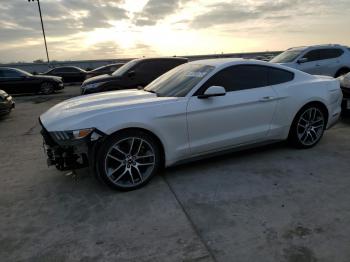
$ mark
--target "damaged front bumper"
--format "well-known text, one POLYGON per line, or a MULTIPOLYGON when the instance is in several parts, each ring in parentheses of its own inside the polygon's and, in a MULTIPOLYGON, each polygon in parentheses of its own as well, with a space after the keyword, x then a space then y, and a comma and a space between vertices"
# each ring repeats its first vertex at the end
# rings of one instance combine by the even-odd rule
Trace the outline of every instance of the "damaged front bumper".
POLYGON ((77 140, 63 140, 65 139, 59 140, 57 134, 53 134, 59 132, 48 132, 43 125, 39 118, 39 121, 42 127, 41 133, 44 141, 43 144, 47 157, 47 163, 49 167, 53 165, 59 170, 73 170, 91 166, 93 165, 94 153, 99 141, 106 136, 104 133, 96 129, 95 129, 87 136, 81 139, 77 140))

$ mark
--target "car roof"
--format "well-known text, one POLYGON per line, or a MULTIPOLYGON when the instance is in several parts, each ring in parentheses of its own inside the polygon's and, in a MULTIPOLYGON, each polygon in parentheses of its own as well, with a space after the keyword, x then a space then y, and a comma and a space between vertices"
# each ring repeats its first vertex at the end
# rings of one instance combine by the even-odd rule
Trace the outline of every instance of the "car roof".
POLYGON ((190 62, 190 64, 200 64, 212 66, 216 67, 227 64, 232 64, 236 63, 238 64, 243 61, 249 61, 248 59, 238 58, 214 58, 216 59, 212 59, 198 60, 190 62))
POLYGON ((134 59, 140 61, 145 61, 160 60, 175 60, 184 61, 188 61, 188 58, 182 57, 152 57, 148 58, 144 58, 134 59))
POLYGON ((306 74, 296 69, 295 69, 274 63, 270 63, 270 62, 252 59, 234 58, 218 58, 214 59, 198 60, 190 62, 189 64, 195 64, 213 66, 219 69, 224 68, 228 66, 239 65, 258 65, 276 68, 296 73, 296 72, 300 72, 302 74, 306 74))
POLYGON ((326 48, 342 48, 346 47, 338 44, 322 44, 320 45, 305 46, 295 47, 290 48, 287 50, 296 50, 301 51, 309 49, 326 48))
POLYGON ((217 58, 215 59, 198 60, 190 62, 189 64, 196 64, 207 65, 217 67, 223 67, 231 65, 238 65, 242 64, 253 65, 262 65, 271 67, 275 67, 282 68, 274 63, 258 60, 253 59, 235 58, 217 58))
POLYGON ((57 67, 51 68, 54 69, 67 68, 71 68, 82 69, 76 66, 59 66, 57 67))

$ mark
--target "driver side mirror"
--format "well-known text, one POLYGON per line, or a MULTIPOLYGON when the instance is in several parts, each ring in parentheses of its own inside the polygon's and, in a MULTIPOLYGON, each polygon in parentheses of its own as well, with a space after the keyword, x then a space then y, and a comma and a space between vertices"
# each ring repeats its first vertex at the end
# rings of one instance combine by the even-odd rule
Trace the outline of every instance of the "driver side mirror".
POLYGON ((134 77, 136 73, 134 72, 136 71, 131 70, 133 71, 130 71, 127 73, 128 77, 132 78, 133 77, 134 77))
POLYGON ((224 96, 226 93, 226 91, 224 87, 220 86, 210 86, 204 93, 204 94, 198 96, 199 99, 203 99, 216 96, 224 96))
POLYGON ((296 62, 299 64, 300 64, 308 62, 308 58, 304 58, 306 57, 300 59, 296 62))

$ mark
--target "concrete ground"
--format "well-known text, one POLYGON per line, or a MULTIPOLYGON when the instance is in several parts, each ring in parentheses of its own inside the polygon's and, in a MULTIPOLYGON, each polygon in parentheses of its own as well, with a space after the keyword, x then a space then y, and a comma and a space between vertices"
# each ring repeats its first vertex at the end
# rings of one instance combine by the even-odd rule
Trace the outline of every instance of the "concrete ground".
POLYGON ((168 169, 161 175, 156 177, 145 187, 136 191, 125 193, 115 192, 97 182, 86 170, 74 178, 46 166, 38 122, 38 116, 53 105, 78 93, 78 87, 66 87, 64 92, 49 96, 16 97, 17 107, 9 116, 0 120, 0 261, 7 261, 203 261, 268 262, 345 262, 350 260, 350 172, 350 118, 344 119, 334 128, 327 132, 319 145, 311 150, 296 150, 288 147, 283 143, 214 158, 168 169))

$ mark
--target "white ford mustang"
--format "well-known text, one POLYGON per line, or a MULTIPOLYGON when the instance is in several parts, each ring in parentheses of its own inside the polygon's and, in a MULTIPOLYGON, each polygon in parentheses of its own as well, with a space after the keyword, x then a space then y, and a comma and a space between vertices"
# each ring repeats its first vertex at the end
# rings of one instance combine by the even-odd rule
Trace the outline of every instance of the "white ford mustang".
POLYGON ((113 188, 121 190, 131 190, 144 185, 162 167, 232 149, 288 139, 297 148, 309 148, 318 143, 326 129, 335 124, 339 117, 341 110, 342 93, 338 81, 328 77, 310 75, 297 70, 261 61, 237 59, 214 59, 197 61, 182 65, 161 76, 142 90, 126 90, 101 93, 74 98, 56 105, 43 114, 40 119, 48 156, 48 163, 54 165, 61 170, 90 166, 98 177, 113 188))

